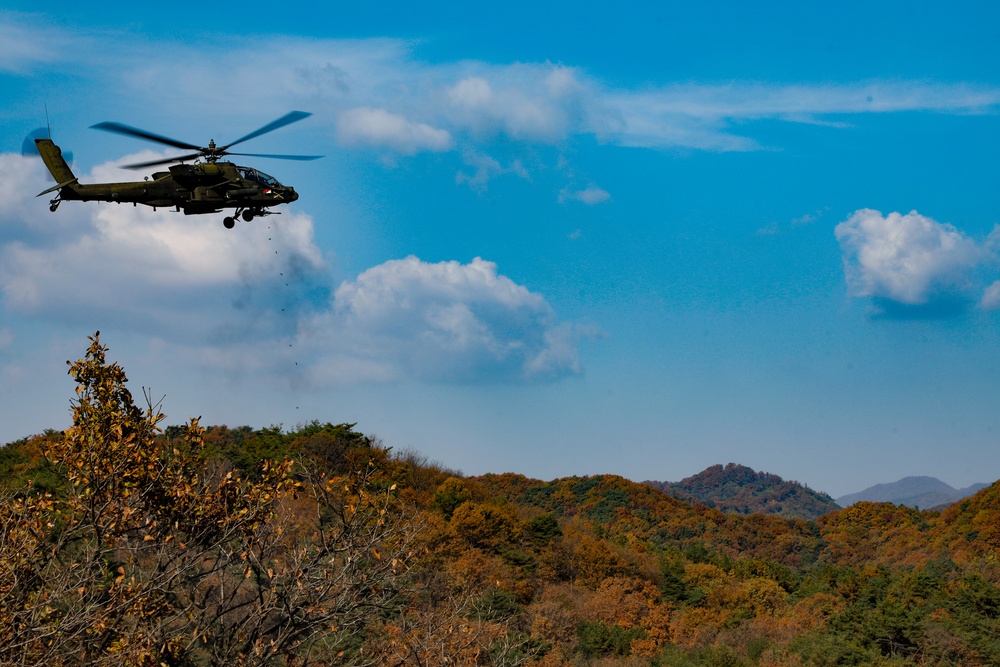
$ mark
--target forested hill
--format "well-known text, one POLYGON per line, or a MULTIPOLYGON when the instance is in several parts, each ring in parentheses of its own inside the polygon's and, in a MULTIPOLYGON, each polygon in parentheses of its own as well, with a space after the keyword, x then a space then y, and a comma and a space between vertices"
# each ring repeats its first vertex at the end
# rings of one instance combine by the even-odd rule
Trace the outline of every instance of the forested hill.
POLYGON ((678 482, 648 481, 644 483, 679 499, 693 503, 700 503, 727 513, 746 514, 770 514, 788 518, 813 519, 840 508, 830 495, 814 491, 794 481, 786 481, 777 475, 756 471, 746 466, 730 463, 725 466, 715 465, 695 475, 678 482))
MULTIPOLYGON (((612 667, 724 665, 1000 665, 1000 482, 940 513, 866 501, 811 521, 756 514, 745 516, 675 499, 647 485, 608 475, 539 481, 515 474, 466 477, 410 454, 395 454, 344 424, 312 424, 297 428, 170 428, 138 449, 130 445, 84 461, 121 476, 124 508, 108 513, 107 521, 131 520, 109 554, 115 575, 92 553, 92 598, 112 597, 119 605, 74 607, 84 582, 73 564, 70 588, 59 578, 50 535, 40 542, 16 530, 0 531, 0 558, 38 571, 25 592, 0 577, 10 603, 0 610, 0 655, 9 658, 23 618, 54 607, 33 600, 66 599, 68 614, 31 623, 101 623, 98 639, 117 642, 119 623, 152 620, 143 641, 153 645, 222 630, 228 618, 217 604, 176 590, 166 601, 157 597, 165 575, 154 558, 147 573, 137 560, 126 588, 119 587, 123 548, 193 565, 229 553, 229 583, 275 605, 259 618, 318 633, 320 625, 334 630, 320 647, 399 665, 435 664, 434 655, 458 655, 457 664, 553 667, 595 664, 612 667), (152 473, 155 491, 148 508, 130 480, 152 473), (150 601, 175 624, 160 623, 154 615, 129 616, 129 609, 150 601), (287 487, 273 461, 297 460, 287 487), (222 527, 226 543, 178 542, 202 534, 217 536, 222 527), (318 597, 294 583, 305 577, 329 593, 318 597), (175 518, 153 532, 149 514, 160 512, 175 518), (302 543, 290 565, 284 536, 302 543), (242 563, 249 548, 259 549, 248 566, 242 563), (241 517, 249 509, 257 513, 249 526, 241 517), (322 473, 315 488, 306 470, 322 473), (217 470, 212 483, 198 471, 217 470), (136 471, 127 457, 142 456, 136 471)), ((0 489, 21 492, 0 502, 0 517, 8 530, 29 519, 59 535, 63 524, 41 521, 47 515, 66 517, 57 504, 93 442, 77 433, 50 432, 0 448, 0 489), (65 466, 47 458, 61 452, 70 457, 65 466), (22 495, 28 482, 45 496, 22 495)), ((236 659, 262 649, 239 634, 226 643, 218 639, 185 643, 185 657, 236 659)), ((54 640, 66 652, 92 650, 89 633, 81 632, 54 640)), ((24 652, 49 659, 54 649, 25 644, 24 652)), ((268 664, 299 665, 293 652, 268 664)), ((93 514, 82 511, 73 526, 80 531, 93 514)), ((69 495, 70 509, 92 497, 69 495)), ((188 575, 169 584, 183 587, 188 575)))
POLYGON ((345 424, 313 423, 295 428, 203 427, 197 422, 160 429, 161 415, 134 406, 122 368, 107 363, 96 335, 86 357, 70 366, 77 387, 72 426, 0 447, 0 664, 125 667, 136 665, 282 667, 343 664, 440 665, 527 667, 632 667, 893 665, 1000 665, 1000 481, 940 512, 865 501, 810 521, 758 513, 742 515, 679 500, 651 487, 609 474, 541 481, 510 473, 468 477, 407 453, 396 452, 345 424))

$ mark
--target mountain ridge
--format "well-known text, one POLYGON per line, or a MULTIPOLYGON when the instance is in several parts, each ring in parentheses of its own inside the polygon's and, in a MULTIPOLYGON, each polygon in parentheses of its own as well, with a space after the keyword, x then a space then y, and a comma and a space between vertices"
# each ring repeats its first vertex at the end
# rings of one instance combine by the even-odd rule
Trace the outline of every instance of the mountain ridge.
POLYGON ((877 484, 855 493, 845 495, 836 499, 837 504, 845 508, 860 501, 879 502, 888 502, 894 504, 926 509, 943 508, 970 496, 989 485, 982 482, 961 489, 957 489, 935 477, 927 476, 908 476, 894 482, 877 484))

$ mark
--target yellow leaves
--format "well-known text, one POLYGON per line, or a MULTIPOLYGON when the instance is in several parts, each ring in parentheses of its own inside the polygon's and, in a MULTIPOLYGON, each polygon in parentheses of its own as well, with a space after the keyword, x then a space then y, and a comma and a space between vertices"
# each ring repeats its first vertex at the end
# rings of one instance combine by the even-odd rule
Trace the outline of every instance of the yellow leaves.
POLYGON ((684 581, 688 587, 696 587, 709 588, 724 583, 727 579, 728 574, 716 565, 694 563, 685 565, 684 572, 685 572, 684 581))
MULTIPOLYGON (((79 639, 87 628, 89 645, 102 647, 87 659, 112 662, 107 652, 117 652, 118 664, 216 664, 210 653, 218 642, 203 640, 225 627, 238 627, 249 636, 252 623, 272 623, 279 605, 310 616, 309 622, 327 625, 332 633, 353 632, 355 619, 336 615, 337 596, 373 597, 373 610, 393 591, 406 560, 402 555, 417 528, 402 522, 396 490, 381 470, 367 469, 354 457, 328 480, 316 477, 290 459, 266 462, 252 475, 215 463, 210 454, 220 442, 193 418, 180 435, 172 428, 160 439, 156 425, 163 417, 158 409, 137 410, 123 384, 126 375, 116 364, 104 365, 104 349, 95 342, 85 359, 69 365, 76 382, 72 428, 43 450, 64 477, 58 498, 18 500, 32 516, 16 527, 19 543, 31 547, 0 564, 0 580, 6 576, 10 562, 62 576, 60 587, 41 588, 32 600, 40 645, 62 633, 79 639), (51 616, 43 619, 38 610, 47 595, 51 616), (226 619, 210 618, 223 605, 229 605, 226 619), (212 449, 196 450, 209 437, 212 449), (78 616, 68 620, 67 609, 78 616)), ((0 581, 0 662, 5 664, 3 629, 10 613, 4 581, 0 581)), ((276 648, 264 640, 253 648, 270 662, 276 648)), ((220 664, 257 664, 248 653, 220 664)), ((16 503, 0 503, 0 515, 13 514, 16 503)), ((26 664, 47 664, 28 655, 26 664)), ((59 655, 55 644, 48 655, 59 655)))

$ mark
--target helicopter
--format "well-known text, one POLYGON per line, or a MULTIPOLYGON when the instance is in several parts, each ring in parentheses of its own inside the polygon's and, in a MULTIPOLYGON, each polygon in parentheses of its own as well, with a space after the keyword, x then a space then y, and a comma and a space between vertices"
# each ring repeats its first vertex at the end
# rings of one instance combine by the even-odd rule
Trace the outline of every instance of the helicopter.
POLYGON ((317 155, 285 155, 232 153, 228 150, 238 144, 306 118, 311 113, 294 111, 224 146, 217 146, 212 139, 207 147, 201 147, 114 122, 101 122, 91 128, 143 139, 194 152, 190 154, 124 166, 130 170, 175 163, 168 171, 155 172, 143 181, 115 183, 81 184, 73 173, 61 149, 48 137, 35 138, 34 143, 40 156, 57 184, 39 193, 38 197, 55 192, 57 196, 50 201, 50 211, 55 212, 62 201, 96 201, 141 204, 153 207, 172 207, 188 215, 220 212, 224 209, 235 209, 234 215, 224 217, 223 224, 228 230, 233 228, 238 217, 248 223, 255 218, 273 214, 268 207, 295 202, 299 196, 292 187, 283 185, 273 177, 252 167, 240 166, 219 158, 230 155, 296 160, 313 160, 322 157, 317 155))

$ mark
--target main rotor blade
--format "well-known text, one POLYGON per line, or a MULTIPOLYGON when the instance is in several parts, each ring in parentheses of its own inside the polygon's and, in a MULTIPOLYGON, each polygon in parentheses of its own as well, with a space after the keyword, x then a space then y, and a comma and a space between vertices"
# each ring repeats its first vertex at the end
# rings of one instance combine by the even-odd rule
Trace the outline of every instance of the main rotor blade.
POLYGON ((231 147, 248 140, 275 130, 308 117, 313 114, 307 112, 297 111, 293 111, 280 118, 244 136, 221 148, 223 151, 231 147))
POLYGON ((140 163, 126 165, 122 165, 122 168, 129 169, 139 169, 147 167, 186 161, 195 159, 201 157, 201 153, 196 153, 194 154, 186 155, 140 163))
POLYGON ((103 122, 91 126, 91 128, 135 137, 179 148, 195 150, 201 150, 201 147, 188 143, 183 142, 135 128, 120 123, 110 122, 103 122))
POLYGON ((254 157, 302 161, 315 160, 324 157, 319 155, 289 155, 267 154, 232 153, 227 153, 227 155, 245 156, 254 157))

